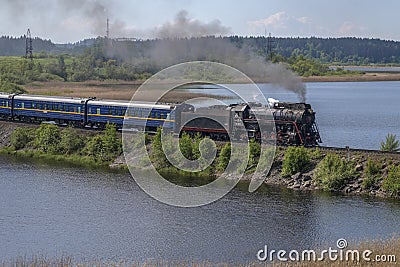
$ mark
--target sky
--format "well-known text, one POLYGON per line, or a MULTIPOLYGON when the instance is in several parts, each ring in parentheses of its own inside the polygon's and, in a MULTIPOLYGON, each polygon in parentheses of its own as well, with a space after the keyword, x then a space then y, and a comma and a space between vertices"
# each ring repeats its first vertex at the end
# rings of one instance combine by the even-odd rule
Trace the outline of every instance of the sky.
POLYGON ((253 36, 265 35, 266 32, 278 37, 358 37, 377 38, 391 40, 400 40, 400 0, 302 0, 248 0, 244 1, 234 0, 80 0, 0 0, 0 36, 21 36, 30 28, 33 37, 38 37, 51 40, 57 43, 74 42, 88 38, 106 35, 106 19, 110 19, 110 37, 158 38, 171 37, 187 37, 209 35, 225 36, 230 35, 253 36))

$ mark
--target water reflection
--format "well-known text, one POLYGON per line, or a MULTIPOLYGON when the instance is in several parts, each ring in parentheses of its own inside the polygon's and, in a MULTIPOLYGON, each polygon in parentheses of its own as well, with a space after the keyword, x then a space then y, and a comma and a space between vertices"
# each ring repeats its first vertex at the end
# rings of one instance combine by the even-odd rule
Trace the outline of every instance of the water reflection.
POLYGON ((198 208, 180 208, 167 206, 154 200, 145 194, 133 181, 128 174, 103 172, 69 168, 63 168, 40 164, 14 162, 0 156, 0 245, 1 255, 6 258, 19 256, 44 255, 51 258, 62 255, 72 255, 77 259, 133 259, 137 260, 156 259, 172 260, 189 259, 220 261, 255 261, 255 253, 266 244, 276 249, 302 249, 334 244, 339 236, 349 240, 380 237, 385 238, 400 232, 398 221, 400 217, 400 206, 398 202, 356 197, 345 197, 336 195, 293 191, 284 188, 264 186, 252 194, 247 192, 248 184, 241 184, 224 198, 212 204, 198 208))

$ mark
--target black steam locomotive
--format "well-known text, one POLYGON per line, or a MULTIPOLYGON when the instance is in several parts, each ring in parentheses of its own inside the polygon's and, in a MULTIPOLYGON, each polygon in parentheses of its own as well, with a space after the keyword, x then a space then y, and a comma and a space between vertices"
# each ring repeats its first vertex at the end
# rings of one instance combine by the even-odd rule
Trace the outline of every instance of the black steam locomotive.
POLYGON ((134 128, 143 129, 147 131, 154 131, 161 126, 176 134, 187 132, 191 134, 199 133, 217 140, 226 140, 230 138, 241 139, 245 133, 250 138, 258 140, 271 140, 280 145, 295 145, 314 146, 321 142, 315 119, 315 113, 309 104, 301 103, 286 103, 274 102, 270 107, 272 111, 272 116, 264 117, 266 107, 259 104, 233 104, 229 106, 216 106, 196 108, 188 104, 155 104, 143 102, 134 102, 111 100, 100 100, 93 98, 75 98, 48 96, 21 95, 0 93, 0 118, 12 121, 21 121, 35 123, 46 121, 51 121, 57 124, 66 124, 76 127, 91 127, 104 128, 107 123, 112 123, 122 130, 124 125, 134 128), (268 124, 274 126, 275 130, 265 133, 259 129, 268 124), (240 130, 236 125, 245 125, 240 130))
MULTIPOLYGON (((302 103, 287 103, 275 102, 270 106, 272 116, 266 116, 265 107, 259 104, 252 103, 251 106, 247 104, 233 104, 228 107, 221 105, 195 109, 187 108, 180 112, 180 121, 185 123, 181 130, 192 134, 199 133, 209 136, 213 139, 222 140, 227 140, 231 138, 239 139, 243 138, 243 133, 236 129, 236 125, 241 124, 245 127, 248 137, 260 140, 274 141, 279 145, 294 145, 315 146, 322 142, 319 133, 315 117, 315 113, 311 108, 310 104, 302 103), (261 128, 263 124, 274 124, 275 131, 269 131, 262 133, 261 128)), ((264 129, 271 129, 271 126, 264 129)))

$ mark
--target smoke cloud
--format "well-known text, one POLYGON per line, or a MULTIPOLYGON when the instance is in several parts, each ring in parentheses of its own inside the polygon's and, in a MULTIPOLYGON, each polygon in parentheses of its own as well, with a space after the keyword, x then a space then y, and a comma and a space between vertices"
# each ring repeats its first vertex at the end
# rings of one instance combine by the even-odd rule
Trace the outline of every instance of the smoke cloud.
POLYGON ((204 23, 198 20, 190 19, 186 10, 182 10, 178 12, 175 18, 172 22, 168 22, 160 27, 156 28, 155 33, 155 37, 160 38, 188 38, 205 36, 224 35, 230 33, 230 28, 223 26, 219 20, 214 20, 208 23, 204 23))
MULTIPOLYGON (((297 94, 299 101, 306 102, 306 87, 299 77, 290 70, 284 64, 274 64, 267 62, 264 57, 259 55, 249 47, 243 44, 240 48, 236 46, 227 38, 220 38, 201 38, 185 39, 159 40, 145 53, 144 58, 150 58, 152 63, 160 69, 176 64, 189 61, 203 60, 223 63, 233 67, 243 72, 255 81, 266 81, 277 87, 282 88, 297 94)), ((129 53, 126 49, 128 53, 124 55, 125 59, 129 57, 129 53)), ((137 58, 132 60, 137 62, 137 58)))
MULTIPOLYGON (((150 47, 131 50, 133 45, 125 47, 121 44, 109 47, 109 55, 116 56, 124 60, 130 59, 133 64, 149 64, 158 69, 182 62, 198 60, 206 60, 224 63, 240 70, 254 79, 267 80, 274 85, 284 88, 297 94, 300 101, 305 101, 306 89, 300 78, 294 74, 283 65, 267 63, 265 59, 245 45, 236 46, 227 38, 199 38, 203 36, 223 36, 230 33, 230 28, 225 26, 217 19, 210 22, 203 22, 199 20, 190 18, 187 10, 182 10, 177 13, 174 19, 152 29, 142 30, 129 26, 123 21, 116 19, 113 8, 113 2, 105 0, 61 0, 47 1, 25 0, 8 0, 2 2, 2 7, 12 20, 26 17, 34 13, 43 16, 45 8, 55 14, 71 19, 75 26, 80 28, 80 22, 90 29, 91 33, 100 36, 106 36, 106 19, 110 17, 110 34, 111 38, 120 37, 135 37, 146 36, 150 38, 158 38, 162 39, 151 43, 150 47), (75 18, 81 20, 75 23, 75 18)), ((44 19, 41 27, 47 30, 56 24, 44 19)), ((63 32, 64 28, 55 30, 63 32)))

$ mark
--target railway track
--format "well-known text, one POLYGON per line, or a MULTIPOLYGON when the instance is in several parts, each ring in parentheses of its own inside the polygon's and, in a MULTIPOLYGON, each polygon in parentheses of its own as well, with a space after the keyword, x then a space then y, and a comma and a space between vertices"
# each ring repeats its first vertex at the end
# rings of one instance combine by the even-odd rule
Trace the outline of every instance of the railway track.
POLYGON ((330 151, 349 152, 360 152, 368 154, 372 154, 389 155, 395 155, 400 156, 400 153, 398 152, 383 151, 379 150, 362 149, 358 148, 342 147, 336 147, 322 146, 318 146, 318 148, 322 151, 330 151))

